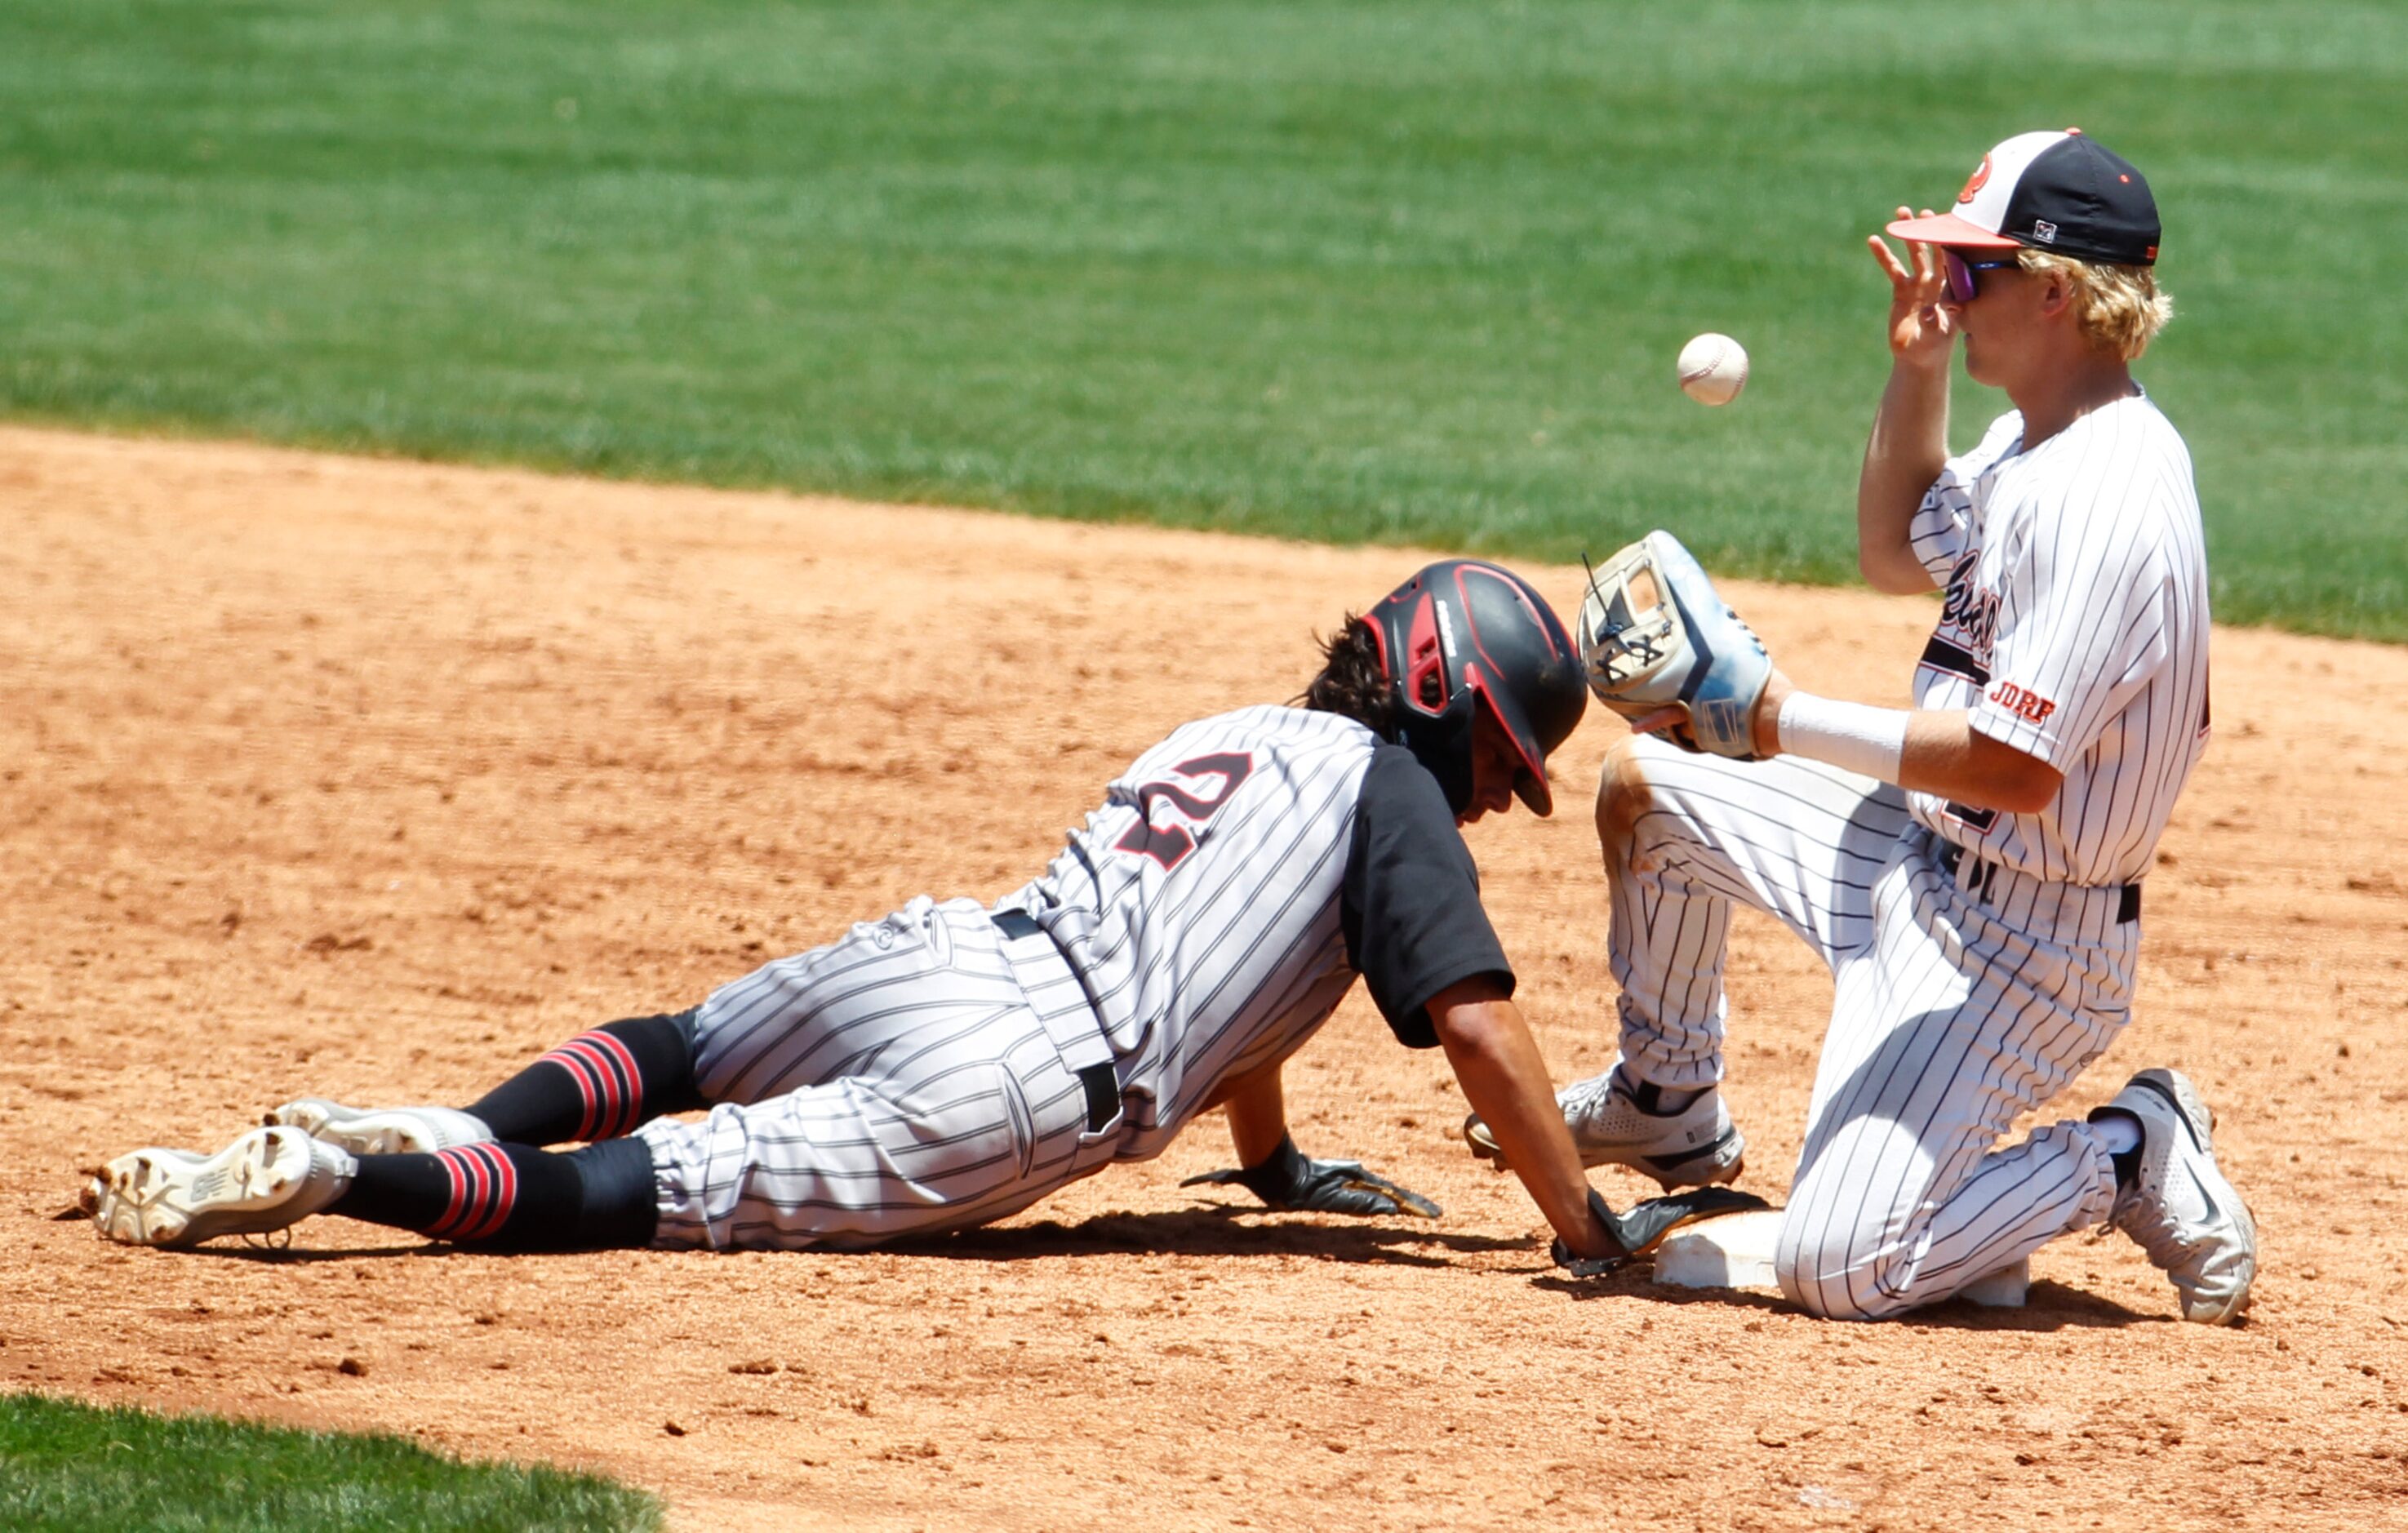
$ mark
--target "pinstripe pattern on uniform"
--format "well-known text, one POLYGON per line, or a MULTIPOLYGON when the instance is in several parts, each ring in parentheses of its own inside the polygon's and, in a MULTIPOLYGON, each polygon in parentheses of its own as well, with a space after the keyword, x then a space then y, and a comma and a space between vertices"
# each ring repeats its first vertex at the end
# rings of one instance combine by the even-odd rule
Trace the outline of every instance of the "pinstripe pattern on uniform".
POLYGON ((1339 908, 1356 798, 1377 742, 1367 728, 1332 715, 1263 707, 1187 724, 1133 764, 1040 878, 996 904, 1037 920, 1047 938, 1007 938, 979 905, 920 899, 820 949, 770 964, 714 993, 696 1012, 696 1084, 717 1104, 700 1124, 657 1120, 640 1131, 653 1151, 661 1245, 862 1247, 904 1235, 964 1228, 1002 1217, 1113 1161, 1156 1154, 1227 1078, 1286 1058, 1326 1020, 1356 976, 1347 963, 1339 908), (1124 1092, 1121 1117, 1092 1132, 1074 1055, 1100 1036, 1124 1092))
POLYGON ((1184 724, 1131 765, 1039 878, 1000 903, 1031 912, 1061 944, 1087 986, 1114 1051, 1130 1113, 1122 1159, 1157 1155, 1223 1081, 1288 1056, 1326 1019, 1355 977, 1346 962, 1339 904, 1356 800, 1377 740, 1362 724, 1330 714, 1276 706, 1246 709, 1184 724), (1182 781, 1182 765, 1232 753, 1250 758, 1250 773, 1208 817, 1196 818, 1157 795, 1151 800, 1155 826, 1176 825, 1194 837, 1194 849, 1171 866, 1119 847, 1140 824, 1148 784, 1182 781))
POLYGON ((907 1234, 963 1228, 998 1217, 1109 1163, 1117 1127, 1088 1133, 1084 1093, 1012 977, 988 911, 972 902, 920 899, 882 922, 859 924, 836 943, 769 966, 716 992, 697 1012, 697 1081, 718 1103, 698 1125, 658 1119, 640 1131, 653 1152, 660 1216, 657 1244, 855 1248, 907 1234))
POLYGON ((1612 966, 1619 982, 1623 1055, 1641 1077, 1669 1086, 1708 1086, 1722 1078, 1725 941, 1730 907, 1739 902, 1778 917, 1833 967, 1836 996, 1778 1256, 1785 1289, 1822 1313, 1865 1319, 1942 1298, 2056 1236, 2102 1216, 2112 1196, 2112 1171, 2086 1124, 2057 1125, 2004 1152, 1990 1149, 2021 1112, 2051 1098, 2114 1039, 2127 1014, 2137 929, 2114 922, 2114 891, 2074 890, 2001 873, 1985 904, 1939 865, 1940 843, 1910 820, 1900 790, 1801 757, 1737 764, 1642 738, 1630 759, 1647 799, 1633 820, 1629 856, 1613 868, 1612 966))
POLYGON ((1944 1297, 2066 1232, 2096 1222, 2113 1203, 2114 1169, 2087 1124, 2056 1124, 2004 1150, 1991 1149, 2023 1112, 2052 1098, 2113 1041, 2126 1021, 2137 935, 2128 924, 2114 940, 2093 943, 2015 926, 1974 899, 1928 857, 1929 843, 1908 840, 1874 895, 1875 948, 1837 966, 1833 1018, 1810 1106, 1806 1136, 1775 1260, 1785 1292, 1824 1315, 1872 1319, 1944 1297))
POLYGON ((1743 765, 1695 754, 1650 737, 1631 741, 1632 764, 1645 784, 1649 801, 1633 821, 1630 855, 1610 869, 1612 919, 1609 958, 1616 982, 1625 1057, 1641 1078, 1670 1087, 1704 1087, 1720 1081, 1726 1002, 1723 981, 1728 909, 1734 901, 1771 913, 1829 959, 1865 947, 1870 941, 1870 892, 1909 821, 1898 792, 1837 767, 1792 756, 1743 765))
POLYGON ((2205 748, 2209 612, 2203 533, 2186 448, 2151 401, 2137 395, 2091 412, 2034 449, 2024 450, 2020 414, 2002 414, 1972 451, 1951 461, 1912 521, 1912 547, 1949 596, 1933 648, 1965 654, 1980 680, 1928 657, 1914 676, 1917 707, 1971 709, 1976 729, 2046 761, 2066 774, 2057 800, 2037 814, 1999 813, 1977 825, 1931 795, 1909 795, 1918 821, 1994 863, 2050 881, 2103 886, 2143 880, 2178 795, 2205 748))

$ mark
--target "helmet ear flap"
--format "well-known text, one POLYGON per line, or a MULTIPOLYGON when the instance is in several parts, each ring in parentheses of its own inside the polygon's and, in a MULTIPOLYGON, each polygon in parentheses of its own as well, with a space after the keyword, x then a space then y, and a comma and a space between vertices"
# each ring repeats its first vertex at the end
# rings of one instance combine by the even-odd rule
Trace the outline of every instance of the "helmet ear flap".
POLYGON ((1480 709, 1478 695, 1468 688, 1447 700, 1442 708, 1427 717, 1408 715, 1402 740, 1436 780, 1451 810, 1460 815, 1469 809, 1474 793, 1473 736, 1480 709))

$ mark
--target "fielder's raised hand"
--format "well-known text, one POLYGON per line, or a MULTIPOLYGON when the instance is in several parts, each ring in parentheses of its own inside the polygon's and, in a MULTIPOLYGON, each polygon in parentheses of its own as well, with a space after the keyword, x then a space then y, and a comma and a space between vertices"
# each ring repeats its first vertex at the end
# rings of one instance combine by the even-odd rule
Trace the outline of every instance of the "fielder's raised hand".
MULTIPOLYGON (((1907 262, 1902 262, 1880 235, 1867 236, 1874 258, 1891 282, 1893 292, 1888 319, 1888 342, 1896 361, 1927 367, 1945 365, 1956 337, 1955 316, 1946 302, 1945 281, 1937 247, 1911 241, 1907 262)), ((1901 220, 1918 216, 1906 207, 1899 207, 1896 216, 1901 220)), ((1933 216, 1927 208, 1920 217, 1933 216)))
POLYGON ((1233 1184, 1244 1186, 1269 1207, 1284 1211, 1322 1211, 1361 1216, 1383 1216, 1408 1213, 1435 1219, 1442 1210, 1426 1197, 1364 1168, 1360 1162, 1313 1159, 1302 1155, 1290 1138, 1284 1136, 1268 1159, 1253 1167, 1219 1170, 1187 1178, 1180 1185, 1233 1184))

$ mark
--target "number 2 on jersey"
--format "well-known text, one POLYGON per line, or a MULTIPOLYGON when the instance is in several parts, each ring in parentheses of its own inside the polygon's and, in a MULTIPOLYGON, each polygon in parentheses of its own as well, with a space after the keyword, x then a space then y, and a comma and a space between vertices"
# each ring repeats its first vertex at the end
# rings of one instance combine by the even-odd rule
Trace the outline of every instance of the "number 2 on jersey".
POLYGON ((1192 783, 1217 777, 1218 788, 1209 799, 1177 781, 1156 781, 1140 784, 1136 795, 1140 822, 1114 844, 1116 850, 1154 857, 1167 873, 1193 852, 1197 839, 1186 825, 1176 824, 1154 824, 1157 804, 1168 804, 1191 824, 1200 826, 1223 808, 1253 771, 1252 755, 1239 752, 1215 752, 1182 762, 1171 769, 1174 775, 1192 783))

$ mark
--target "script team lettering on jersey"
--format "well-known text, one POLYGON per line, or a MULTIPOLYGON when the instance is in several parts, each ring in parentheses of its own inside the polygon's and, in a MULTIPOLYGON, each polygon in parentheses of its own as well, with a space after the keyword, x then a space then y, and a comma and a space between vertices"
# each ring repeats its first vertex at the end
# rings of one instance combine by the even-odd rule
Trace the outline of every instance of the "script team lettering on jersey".
POLYGON ((2037 446, 2026 447, 2020 414, 2001 415, 1972 451, 1950 460, 1911 523, 1912 545, 1944 596, 1913 684, 1918 708, 1966 712, 1973 732, 2041 760, 2063 777, 2057 799, 2034 812, 2008 812, 1910 792, 1910 809, 1928 828, 1986 860, 2040 879, 2091 885, 2138 881, 2153 867, 2156 843, 2204 744, 2208 609, 2203 536, 2186 449, 2149 399, 2137 394, 2095 410, 2037 446))

